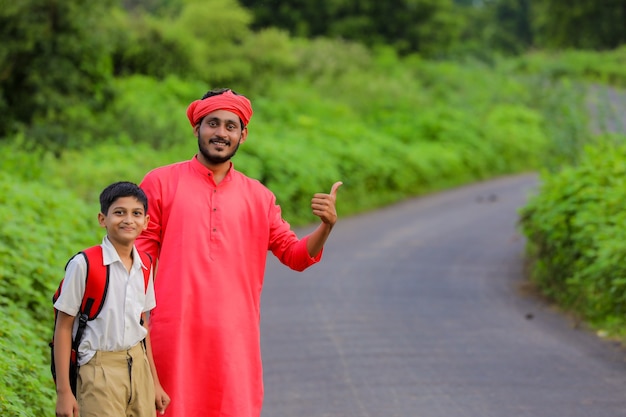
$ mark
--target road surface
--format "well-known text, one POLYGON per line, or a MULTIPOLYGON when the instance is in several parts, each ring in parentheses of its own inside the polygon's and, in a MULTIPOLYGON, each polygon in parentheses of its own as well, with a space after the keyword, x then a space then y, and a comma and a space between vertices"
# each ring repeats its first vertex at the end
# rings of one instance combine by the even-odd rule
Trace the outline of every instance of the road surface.
POLYGON ((270 256, 262 299, 261 321, 266 395, 262 417, 626 417, 626 355, 619 346, 573 324, 571 320, 524 291, 524 239, 516 228, 517 212, 537 186, 537 176, 530 174, 498 179, 411 200, 379 211, 339 220, 326 247, 323 261, 302 273, 292 272, 270 256))

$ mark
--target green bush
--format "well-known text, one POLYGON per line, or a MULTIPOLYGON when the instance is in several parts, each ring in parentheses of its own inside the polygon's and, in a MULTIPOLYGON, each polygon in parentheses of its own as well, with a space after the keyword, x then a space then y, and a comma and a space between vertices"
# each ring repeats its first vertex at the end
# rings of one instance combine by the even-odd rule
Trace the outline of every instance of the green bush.
MULTIPOLYGON (((186 116, 187 105, 192 101, 200 98, 209 88, 201 83, 185 82, 174 76, 169 76, 162 80, 140 75, 116 79, 114 83, 116 98, 109 104, 110 110, 103 116, 111 120, 108 125, 109 131, 105 138, 109 138, 108 142, 119 143, 133 148, 138 145, 149 146, 156 150, 168 149, 177 144, 189 131, 189 123, 186 116)), ((89 142, 96 146, 100 145, 99 141, 89 142)))
POLYGON ((69 256, 81 249, 88 236, 91 244, 98 243, 97 234, 97 211, 87 206, 69 192, 30 182, 22 182, 4 172, 0 172, 0 255, 2 259, 0 277, 0 299, 2 303, 9 303, 29 311, 35 320, 42 321, 50 318, 50 298, 63 274, 63 267, 69 256))
MULTIPOLYGON (((14 416, 35 417, 53 415, 56 398, 53 381, 50 370, 50 350, 43 335, 52 336, 52 327, 34 321, 27 310, 11 305, 0 304, 0 415, 7 416, 14 416)), ((49 314, 53 315, 50 307, 49 314)))
POLYGON ((63 276, 65 263, 73 254, 87 246, 99 243, 101 234, 97 222, 97 209, 87 205, 68 190, 57 189, 31 181, 24 181, 3 171, 0 176, 0 270, 0 415, 48 416, 53 410, 54 391, 49 369, 49 352, 47 346, 53 332, 53 310, 51 298, 63 276))
POLYGON ((626 87, 626 45, 616 49, 602 52, 586 50, 567 50, 556 52, 539 51, 521 56, 516 61, 518 66, 516 70, 534 74, 540 74, 554 80, 566 77, 578 80, 584 80, 588 82, 594 82, 621 87, 626 87))
POLYGON ((528 239, 528 250, 533 260, 532 279, 545 294, 569 310, 576 312, 584 319, 597 326, 610 327, 612 331, 624 331, 626 324, 626 233, 623 227, 626 221, 626 213, 623 209, 623 202, 626 195, 626 152, 625 137, 612 137, 596 147, 588 147, 578 166, 564 169, 557 174, 543 174, 540 191, 521 212, 521 226, 528 239), (615 146, 616 141, 622 142, 615 146))
POLYGON ((524 106, 509 104, 494 107, 487 115, 484 121, 486 134, 483 140, 494 156, 492 160, 503 174, 508 171, 521 171, 545 166, 546 161, 545 154, 550 145, 550 139, 545 129, 545 120, 539 112, 524 106))

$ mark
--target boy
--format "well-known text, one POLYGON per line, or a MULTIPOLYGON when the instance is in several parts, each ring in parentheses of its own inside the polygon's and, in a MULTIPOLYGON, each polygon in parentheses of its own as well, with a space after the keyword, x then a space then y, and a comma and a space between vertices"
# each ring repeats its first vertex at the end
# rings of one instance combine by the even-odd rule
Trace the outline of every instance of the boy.
POLYGON ((69 377, 69 362, 72 338, 77 326, 75 318, 79 310, 85 289, 87 264, 84 256, 75 256, 68 262, 61 293, 54 306, 58 311, 55 329, 55 350, 54 359, 57 372, 57 394, 56 417, 86 417, 99 416, 122 417, 155 417, 155 408, 163 414, 170 400, 162 388, 154 364, 145 314, 156 306, 152 272, 146 289, 142 268, 150 267, 144 265, 134 244, 137 237, 147 226, 149 221, 147 196, 136 184, 128 182, 116 182, 104 189, 100 196, 101 211, 98 215, 99 224, 107 230, 101 245, 105 265, 109 265, 109 280, 106 299, 96 319, 88 321, 78 351, 79 370, 75 397, 72 392, 69 377))

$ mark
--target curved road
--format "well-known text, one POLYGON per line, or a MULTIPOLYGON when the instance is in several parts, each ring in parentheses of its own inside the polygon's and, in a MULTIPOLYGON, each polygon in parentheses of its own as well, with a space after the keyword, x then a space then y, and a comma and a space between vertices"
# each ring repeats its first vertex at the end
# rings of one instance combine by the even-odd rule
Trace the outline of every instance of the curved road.
POLYGON ((327 245, 323 262, 300 274, 283 267, 270 255, 262 301, 262 340, 266 395, 262 417, 626 417, 626 354, 617 346, 573 325, 571 321, 524 292, 523 263, 524 240, 516 229, 517 209, 524 205, 537 183, 535 174, 502 178, 412 200, 375 212, 339 220, 327 245))

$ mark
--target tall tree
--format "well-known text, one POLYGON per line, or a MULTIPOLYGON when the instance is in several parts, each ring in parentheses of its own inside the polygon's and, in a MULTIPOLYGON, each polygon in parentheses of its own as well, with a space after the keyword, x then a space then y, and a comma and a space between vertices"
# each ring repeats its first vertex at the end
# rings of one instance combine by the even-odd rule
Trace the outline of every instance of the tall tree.
POLYGON ((626 43, 626 0, 534 0, 532 4, 534 25, 538 47, 562 48, 611 49, 626 43))
POLYGON ((530 12, 531 0, 491 0, 485 2, 484 5, 488 18, 488 23, 485 28, 486 34, 486 39, 488 47, 502 53, 509 54, 517 54, 522 53, 528 49, 533 43, 533 35, 531 25, 531 17, 530 12))
POLYGON ((458 38, 462 22, 452 0, 299 0, 287 2, 279 0, 266 0, 262 2, 251 0, 242 0, 241 3, 253 11, 255 17, 253 28, 261 28, 274 26, 288 30, 293 35, 306 37, 331 36, 361 42, 369 46, 383 44, 393 45, 401 53, 419 52, 428 56, 435 56, 447 50, 458 38))
POLYGON ((34 120, 56 121, 38 132, 44 139, 63 143, 67 136, 59 130, 55 134, 53 126, 61 128, 66 110, 77 104, 95 106, 103 99, 102 95, 111 73, 111 69, 107 36, 103 26, 107 20, 107 10, 117 1, 109 0, 2 0, 0 7, 0 103, 0 137, 11 133, 21 126, 30 125, 34 120))

